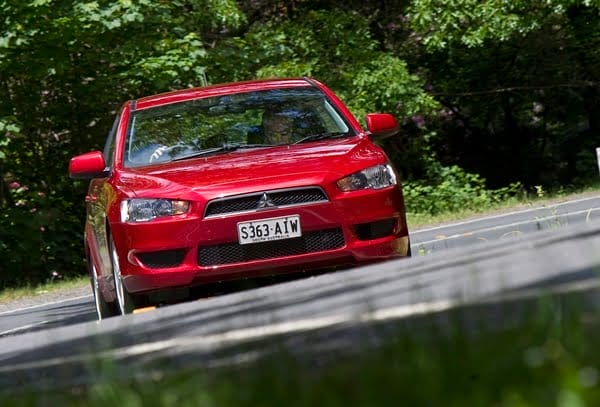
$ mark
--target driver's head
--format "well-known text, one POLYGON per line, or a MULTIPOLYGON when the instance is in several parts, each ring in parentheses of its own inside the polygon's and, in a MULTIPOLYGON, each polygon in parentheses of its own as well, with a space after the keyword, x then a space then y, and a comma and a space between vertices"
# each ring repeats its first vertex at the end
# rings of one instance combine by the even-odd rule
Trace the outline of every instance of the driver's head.
POLYGON ((290 142, 294 127, 294 118, 284 112, 267 110, 263 113, 262 124, 265 136, 272 143, 277 144, 290 142))

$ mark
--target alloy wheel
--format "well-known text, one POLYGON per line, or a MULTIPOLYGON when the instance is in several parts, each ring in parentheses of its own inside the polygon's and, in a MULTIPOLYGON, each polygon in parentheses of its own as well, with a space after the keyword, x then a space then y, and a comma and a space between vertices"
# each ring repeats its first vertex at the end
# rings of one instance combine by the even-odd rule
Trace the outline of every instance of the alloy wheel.
POLYGON ((123 315, 133 312, 135 307, 132 295, 129 293, 124 285, 117 252, 112 237, 110 237, 110 248, 113 271, 113 277, 117 301, 116 300, 119 313, 123 315))

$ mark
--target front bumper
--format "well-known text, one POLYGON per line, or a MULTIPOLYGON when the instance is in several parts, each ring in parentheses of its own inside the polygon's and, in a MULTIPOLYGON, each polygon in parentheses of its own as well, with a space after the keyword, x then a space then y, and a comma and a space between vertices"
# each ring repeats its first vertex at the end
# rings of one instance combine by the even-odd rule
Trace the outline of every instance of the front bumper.
POLYGON ((200 210, 184 216, 160 219, 151 222, 118 224, 113 226, 113 234, 119 255, 125 285, 130 292, 139 293, 169 288, 273 274, 313 270, 341 266, 362 264, 409 255, 409 241, 402 194, 400 188, 392 187, 377 191, 358 191, 331 197, 330 201, 285 208, 269 208, 254 212, 204 218, 200 210), (244 245, 238 244, 237 223, 290 215, 299 215, 303 237, 244 245))

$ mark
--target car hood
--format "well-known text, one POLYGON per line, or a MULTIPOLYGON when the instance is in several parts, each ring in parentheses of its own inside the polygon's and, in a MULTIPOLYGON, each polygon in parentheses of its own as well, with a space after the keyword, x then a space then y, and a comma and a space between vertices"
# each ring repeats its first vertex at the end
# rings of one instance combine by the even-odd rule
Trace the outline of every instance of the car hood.
POLYGON ((192 193, 202 193, 206 198, 278 188, 286 188, 308 185, 321 185, 370 166, 382 162, 386 159, 382 150, 365 137, 352 138, 285 146, 251 149, 243 149, 228 153, 133 169, 128 169, 120 174, 120 183, 141 197, 157 196, 184 197, 192 193))

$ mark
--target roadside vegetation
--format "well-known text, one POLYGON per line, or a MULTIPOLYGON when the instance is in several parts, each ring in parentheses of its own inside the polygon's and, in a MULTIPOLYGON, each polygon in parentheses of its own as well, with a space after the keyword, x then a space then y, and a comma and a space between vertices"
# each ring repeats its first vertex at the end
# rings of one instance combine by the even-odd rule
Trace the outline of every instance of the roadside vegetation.
MULTIPOLYGON (((426 189, 437 200, 429 205, 433 210, 426 212, 419 211, 419 206, 412 204, 424 199, 424 195, 420 191, 415 194, 410 183, 405 190, 405 199, 411 203, 407 203, 409 231, 417 228, 437 225, 479 216, 487 216, 509 211, 525 210, 529 208, 549 206, 569 200, 580 199, 591 196, 596 196, 600 194, 600 183, 590 183, 587 187, 575 188, 561 188, 554 190, 546 190, 541 186, 536 186, 535 191, 530 192, 517 188, 503 188, 499 190, 482 190, 482 197, 475 194, 467 194, 467 198, 460 204, 461 200, 454 200, 450 196, 459 195, 463 192, 464 185, 449 187, 447 182, 442 186, 417 186, 418 190, 426 189)), ((469 186, 465 189, 473 191, 473 187, 469 186)))
POLYGON ((69 290, 76 287, 89 286, 89 276, 78 276, 65 279, 59 278, 35 285, 27 286, 22 286, 14 288, 6 288, 0 291, 0 304, 6 302, 22 300, 59 292, 69 290))
POLYGON ((68 159, 79 153, 102 147, 116 112, 124 100, 184 87, 256 78, 309 75, 324 82, 337 92, 361 121, 366 112, 384 111, 394 114, 402 125, 401 134, 381 142, 404 181, 407 205, 416 225, 445 214, 491 209, 544 192, 577 190, 598 181, 598 168, 594 149, 600 145, 600 7, 597 2, 565 0, 539 2, 480 0, 475 8, 473 0, 339 1, 159 1, 69 1, 39 0, 32 2, 2 2, 0 10, 0 180, 0 289, 39 285, 54 279, 77 277, 85 273, 82 244, 86 183, 67 178, 68 159))

